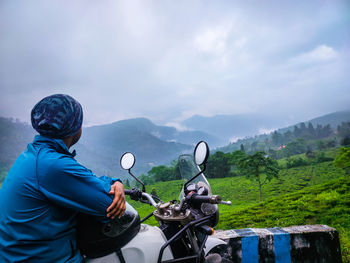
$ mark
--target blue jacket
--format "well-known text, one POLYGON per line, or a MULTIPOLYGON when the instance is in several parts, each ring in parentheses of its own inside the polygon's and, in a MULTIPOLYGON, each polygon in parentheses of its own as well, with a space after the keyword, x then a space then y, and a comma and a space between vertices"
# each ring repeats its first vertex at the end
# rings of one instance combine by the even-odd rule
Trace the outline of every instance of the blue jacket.
POLYGON ((113 197, 108 194, 110 187, 117 179, 112 179, 106 176, 98 177, 88 169, 78 163, 74 158, 74 154, 70 153, 63 141, 59 139, 52 139, 38 135, 32 143, 28 145, 27 150, 20 155, 10 170, 0 192, 0 262, 82 262, 82 258, 76 244, 76 214, 80 212, 96 216, 102 222, 107 221, 106 212, 107 207, 111 204, 113 197))

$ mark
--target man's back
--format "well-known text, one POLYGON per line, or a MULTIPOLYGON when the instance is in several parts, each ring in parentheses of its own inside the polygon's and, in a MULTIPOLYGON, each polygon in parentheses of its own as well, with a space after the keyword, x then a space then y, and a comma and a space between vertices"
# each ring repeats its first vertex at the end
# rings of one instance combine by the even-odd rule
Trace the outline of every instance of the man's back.
POLYGON ((82 122, 83 114, 81 104, 69 96, 62 94, 56 94, 44 98, 33 107, 31 114, 32 127, 41 135, 36 136, 32 144, 29 144, 27 150, 19 156, 9 172, 5 181, 0 190, 0 262, 81 262, 83 259, 76 245, 76 216, 78 212, 91 215, 101 222, 106 222, 115 217, 119 217, 125 212, 125 202, 124 189, 119 179, 114 179, 104 176, 98 178, 88 169, 78 163, 74 158, 75 154, 69 152, 69 148, 79 140, 82 133, 82 122))
POLYGON ((0 256, 0 262, 7 261, 12 262, 17 261, 48 262, 65 262, 69 261, 74 262, 81 262, 82 259, 76 247, 75 234, 75 217, 76 213, 72 210, 66 209, 51 203, 41 191, 37 171, 56 159, 57 162, 62 154, 57 152, 42 144, 29 144, 27 150, 19 156, 15 163, 12 167, 4 183, 0 192, 0 246, 3 250, 0 256), (37 158, 38 152, 41 155, 40 166, 37 158), (71 258, 67 258, 67 251, 70 251, 71 258))
POLYGON ((81 262, 82 258, 76 246, 75 227, 75 217, 78 211, 96 216, 102 221, 106 220, 106 210, 113 198, 108 194, 111 184, 117 180, 106 177, 98 178, 89 170, 77 163, 62 141, 41 136, 37 136, 33 143, 28 145, 27 150, 19 156, 9 173, 0 191, 0 249, 0 262, 28 261, 37 262, 81 262))

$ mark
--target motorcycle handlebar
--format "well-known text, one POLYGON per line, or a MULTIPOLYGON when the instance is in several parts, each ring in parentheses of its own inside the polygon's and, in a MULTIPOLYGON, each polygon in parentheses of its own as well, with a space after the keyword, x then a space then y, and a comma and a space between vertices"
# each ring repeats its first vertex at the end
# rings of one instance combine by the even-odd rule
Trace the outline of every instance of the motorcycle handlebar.
POLYGON ((150 194, 143 192, 138 189, 134 189, 130 190, 128 189, 124 189, 124 191, 125 195, 129 195, 130 196, 132 200, 139 201, 143 199, 146 199, 150 205, 151 205, 157 208, 158 206, 158 205, 154 200, 150 194))
POLYGON ((207 203, 216 204, 220 203, 222 199, 221 198, 220 196, 216 195, 208 196, 204 196, 195 194, 190 197, 191 201, 197 204, 207 203))
POLYGON ((208 196, 195 195, 197 194, 190 196, 191 201, 197 204, 207 203, 216 204, 220 204, 231 205, 231 202, 229 201, 222 201, 222 199, 220 196, 216 195, 208 196))
POLYGON ((128 189, 124 189, 125 196, 126 195, 130 195, 134 192, 133 191, 128 189))

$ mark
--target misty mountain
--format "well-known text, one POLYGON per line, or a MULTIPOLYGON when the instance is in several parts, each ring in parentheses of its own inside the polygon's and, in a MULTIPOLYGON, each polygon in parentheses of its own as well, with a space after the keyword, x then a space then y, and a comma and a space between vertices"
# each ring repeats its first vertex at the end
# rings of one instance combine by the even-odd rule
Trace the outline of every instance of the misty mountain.
MULTIPOLYGON (((115 177, 125 177, 127 172, 121 170, 119 162, 121 155, 127 151, 134 153, 137 160, 134 171, 138 175, 142 173, 147 173, 153 165, 169 164, 181 154, 193 151, 193 145, 200 140, 205 140, 214 144, 218 141, 215 137, 199 131, 189 131, 181 132, 172 127, 160 126, 156 125, 146 118, 138 118, 115 122, 110 124, 84 128, 82 137, 78 144, 71 147, 77 150, 77 154, 76 159, 84 165, 99 175, 105 174, 115 177)), ((33 139, 36 133, 30 125, 5 118, 0 118, 0 141, 2 145, 0 149, 0 166, 7 170, 19 155, 33 139)))
MULTIPOLYGON (((206 117, 198 115, 195 115, 183 121, 181 124, 186 127, 192 129, 200 130, 222 139, 220 141, 220 146, 226 145, 231 141, 236 138, 248 137, 260 134, 265 130, 275 129, 277 126, 282 128, 277 131, 282 132, 291 129, 295 126, 293 125, 283 128, 281 127, 281 122, 279 118, 275 118, 258 114, 243 114, 239 115, 215 115, 211 117, 206 117)), ((341 122, 350 122, 350 110, 346 111, 340 111, 321 116, 305 122, 306 123, 311 122, 316 128, 317 124, 324 125, 330 124, 334 130, 341 122)), ((297 123, 298 126, 301 123, 297 123)))
POLYGON ((101 125, 92 127, 85 128, 84 131, 86 130, 88 135, 93 134, 97 135, 101 131, 106 132, 115 131, 120 132, 121 135, 125 136, 129 131, 145 133, 149 134, 161 140, 168 142, 174 142, 184 144, 192 145, 196 144, 200 140, 204 140, 213 145, 217 145, 219 143, 220 139, 203 131, 194 130, 188 131, 180 131, 173 127, 165 126, 160 126, 155 124, 147 118, 134 118, 120 121, 105 125, 101 125))
MULTIPOLYGON (((343 122, 350 122, 350 110, 344 110, 346 111, 341 111, 328 114, 303 122, 307 125, 310 123, 315 127, 318 125, 327 125, 329 124, 332 128, 332 129, 336 130, 337 126, 343 122)), ((297 123, 297 124, 286 127, 287 128, 278 129, 278 132, 282 133, 293 129, 295 125, 300 125, 300 123, 297 123)))
POLYGON ((220 146, 228 144, 231 141, 236 138, 242 137, 251 136, 261 133, 261 129, 269 130, 279 126, 280 124, 280 120, 257 114, 242 114, 238 115, 215 115, 211 117, 206 117, 198 115, 195 115, 185 120, 181 124, 187 128, 194 129, 204 131, 214 136, 221 138, 220 142, 220 146))
POLYGON ((119 161, 121 156, 124 152, 130 152, 134 153, 136 160, 134 171, 136 175, 147 172, 155 165, 168 164, 182 153, 191 151, 192 147, 182 143, 175 142, 175 137, 170 136, 174 133, 173 128, 157 126, 147 119, 143 118, 133 119, 120 121, 110 124, 85 128, 81 139, 75 148, 78 151, 77 160, 99 174, 106 173, 109 175, 119 177, 127 174, 127 172, 121 170, 119 161))
MULTIPOLYGON (((329 124, 334 131, 336 131, 338 125, 339 125, 343 122, 350 122, 350 110, 345 111, 341 111, 328 114, 309 120, 304 122, 307 127, 309 123, 313 123, 312 124, 315 129, 318 125, 325 126, 329 124)), ((271 138, 272 134, 264 134, 247 137, 243 139, 239 139, 237 142, 231 143, 225 146, 215 149, 215 151, 230 152, 240 149, 240 144, 251 144, 258 141, 262 142, 267 139, 271 138)), ((285 133, 288 130, 293 131, 295 126, 300 127, 301 122, 284 128, 278 129, 276 131, 281 134, 285 133)))
MULTIPOLYGON (((135 153, 136 161, 134 172, 137 175, 148 172, 153 165, 168 165, 182 153, 188 153, 193 151, 194 144, 201 140, 206 140, 212 150, 226 139, 228 145, 228 138, 241 137, 253 134, 257 134, 256 129, 263 127, 273 127, 273 121, 263 123, 264 119, 258 116, 254 117, 249 115, 244 119, 244 115, 235 116, 223 115, 214 116, 209 118, 196 115, 184 122, 185 126, 204 130, 200 131, 179 131, 172 127, 159 126, 145 118, 129 119, 108 124, 84 128, 82 137, 78 144, 72 147, 77 150, 76 159, 84 165, 99 175, 106 174, 113 177, 127 177, 127 172, 121 170, 119 162, 122 154, 127 151, 135 153), (208 134, 213 132, 216 136, 208 134)), ((9 169, 17 157, 33 139, 36 134, 31 125, 6 118, 0 118, 0 169, 9 169)), ((319 124, 323 125, 330 124, 334 129, 342 122, 350 122, 350 110, 328 114, 308 121, 315 126, 319 124)), ((221 149, 230 149, 235 145, 231 144, 221 149)), ((283 129, 293 128, 293 125, 283 129)), ((279 132, 284 131, 280 128, 279 132)))

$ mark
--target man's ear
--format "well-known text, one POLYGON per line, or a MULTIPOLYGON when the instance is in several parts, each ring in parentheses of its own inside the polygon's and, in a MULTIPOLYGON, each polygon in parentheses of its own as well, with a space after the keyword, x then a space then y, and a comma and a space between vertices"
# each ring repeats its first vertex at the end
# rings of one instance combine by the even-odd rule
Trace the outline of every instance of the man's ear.
POLYGON ((77 143, 81 137, 82 133, 82 128, 80 128, 80 129, 77 133, 72 136, 72 141, 70 146, 71 146, 77 143))

